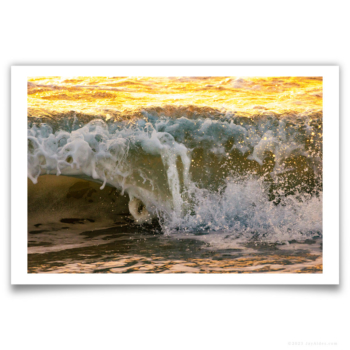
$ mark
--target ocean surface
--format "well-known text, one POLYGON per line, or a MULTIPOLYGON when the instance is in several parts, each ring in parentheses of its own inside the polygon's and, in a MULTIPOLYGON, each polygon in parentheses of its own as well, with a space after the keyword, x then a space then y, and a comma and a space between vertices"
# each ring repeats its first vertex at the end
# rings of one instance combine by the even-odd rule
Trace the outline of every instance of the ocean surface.
POLYGON ((322 79, 317 77, 35 77, 28 79, 28 272, 33 273, 322 273, 322 79))

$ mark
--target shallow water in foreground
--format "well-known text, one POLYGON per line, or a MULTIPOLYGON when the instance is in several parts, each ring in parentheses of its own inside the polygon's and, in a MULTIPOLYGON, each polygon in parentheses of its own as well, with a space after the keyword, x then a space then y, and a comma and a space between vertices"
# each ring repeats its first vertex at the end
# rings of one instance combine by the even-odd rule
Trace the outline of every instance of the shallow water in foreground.
POLYGON ((292 241, 281 244, 255 241, 244 242, 216 232, 204 235, 186 234, 167 236, 162 234, 150 227, 142 229, 121 216, 119 222, 108 228, 99 228, 88 220, 64 219, 56 223, 38 225, 31 227, 28 236, 28 273, 322 273, 322 239, 318 238, 301 241, 292 241))

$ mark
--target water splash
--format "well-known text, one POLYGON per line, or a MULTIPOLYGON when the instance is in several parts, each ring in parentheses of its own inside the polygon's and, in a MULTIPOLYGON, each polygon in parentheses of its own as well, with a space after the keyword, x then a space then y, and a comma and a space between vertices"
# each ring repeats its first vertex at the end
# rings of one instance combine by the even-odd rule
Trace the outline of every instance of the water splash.
POLYGON ((108 184, 129 195, 130 201, 129 208, 131 213, 139 223, 148 222, 153 217, 159 217, 165 232, 170 233, 180 230, 184 232, 218 231, 248 237, 259 237, 263 239, 282 239, 304 235, 322 234, 322 120, 318 114, 293 116, 287 115, 277 116, 266 111, 252 119, 224 112, 217 114, 205 113, 194 118, 165 116, 162 110, 157 112, 152 109, 142 111, 142 117, 133 122, 96 119, 84 124, 75 115, 72 123, 63 118, 59 125, 46 123, 29 123, 28 136, 28 176, 35 184, 41 174, 64 175, 89 178, 102 183, 101 189, 108 184))

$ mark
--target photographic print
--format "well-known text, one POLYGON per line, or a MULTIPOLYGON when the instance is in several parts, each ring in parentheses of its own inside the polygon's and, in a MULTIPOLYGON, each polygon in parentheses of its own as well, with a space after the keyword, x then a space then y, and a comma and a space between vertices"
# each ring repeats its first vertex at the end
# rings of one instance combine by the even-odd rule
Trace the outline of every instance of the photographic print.
POLYGON ((323 115, 324 80, 322 75, 160 75, 69 75, 31 75, 26 77, 27 109, 27 274, 146 274, 315 275, 323 273, 323 134, 324 130, 323 115))

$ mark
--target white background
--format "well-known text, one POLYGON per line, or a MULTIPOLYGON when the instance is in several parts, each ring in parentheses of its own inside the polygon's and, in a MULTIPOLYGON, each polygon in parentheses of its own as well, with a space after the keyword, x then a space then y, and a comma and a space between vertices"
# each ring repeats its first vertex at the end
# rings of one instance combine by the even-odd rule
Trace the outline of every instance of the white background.
POLYGON ((350 208, 346 199, 349 194, 349 165, 346 161, 349 144, 349 105, 345 99, 349 94, 349 12, 344 1, 243 1, 177 1, 81 2, 72 0, 56 2, 40 1, 2 2, 0 6, 1 60, 0 94, 1 98, 1 208, 3 227, 1 231, 0 342, 4 349, 214 349, 289 349, 293 348, 334 349, 350 349, 349 321, 350 306, 349 263, 349 222, 347 218, 350 208), (341 277, 339 286, 196 286, 190 287, 146 286, 36 286, 10 287, 10 171, 9 142, 10 128, 10 65, 18 65, 103 64, 229 64, 242 65, 281 64, 285 65, 302 64, 340 64, 341 112, 341 220, 340 255, 341 277), (305 345, 308 342, 337 342, 338 346, 322 345, 305 345), (304 345, 288 345, 288 342, 303 342, 304 345))
POLYGON ((181 66, 12 66, 11 71, 11 111, 12 139, 11 158, 17 160, 11 164, 11 196, 17 200, 11 203, 12 212, 11 225, 11 284, 20 284, 205 284, 339 284, 339 222, 334 219, 339 217, 339 149, 338 145, 339 133, 339 118, 333 117, 339 115, 339 66, 333 66, 181 66), (27 89, 28 77, 49 75, 58 76, 120 76, 124 75, 135 76, 285 76, 322 76, 323 80, 323 198, 323 274, 184 274, 46 274, 27 274, 27 267, 27 188, 27 117, 27 89))

